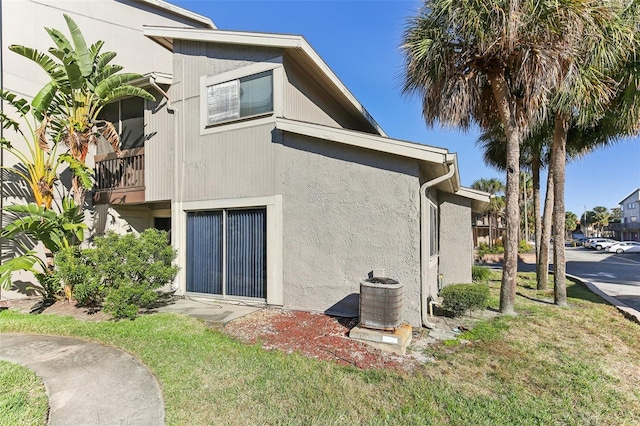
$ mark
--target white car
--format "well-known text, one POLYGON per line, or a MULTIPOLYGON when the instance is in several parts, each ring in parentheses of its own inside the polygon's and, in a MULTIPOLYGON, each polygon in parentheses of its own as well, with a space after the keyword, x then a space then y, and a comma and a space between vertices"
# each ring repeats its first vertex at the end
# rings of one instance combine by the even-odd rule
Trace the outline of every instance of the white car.
POLYGON ((623 253, 632 252, 640 252, 640 243, 632 241, 623 241, 605 248, 609 252, 614 252, 619 254, 623 253))
POLYGON ((585 246, 593 249, 594 248, 597 250, 601 250, 606 248, 612 245, 619 243, 619 241, 603 238, 592 238, 594 239, 589 239, 585 245, 585 246))

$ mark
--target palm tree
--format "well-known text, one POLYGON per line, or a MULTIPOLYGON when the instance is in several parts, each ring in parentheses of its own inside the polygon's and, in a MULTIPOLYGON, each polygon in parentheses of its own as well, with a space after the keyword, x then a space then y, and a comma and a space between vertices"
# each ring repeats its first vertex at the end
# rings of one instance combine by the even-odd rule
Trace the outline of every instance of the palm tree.
MULTIPOLYGON (((11 45, 9 49, 33 61, 46 71, 51 80, 36 95, 32 103, 39 119, 48 118, 57 138, 69 148, 72 157, 84 165, 90 144, 97 144, 98 137, 103 137, 111 144, 115 151, 119 152, 119 137, 112 123, 97 118, 103 106, 117 98, 135 96, 150 100, 156 100, 149 92, 129 84, 143 76, 133 73, 119 73, 123 67, 109 64, 117 54, 113 52, 100 53, 104 42, 99 41, 89 47, 83 35, 71 17, 64 15, 72 42, 66 36, 56 29, 45 29, 56 46, 48 49, 49 54, 42 53, 34 49, 18 45, 11 45)), ((75 203, 80 206, 84 205, 85 190, 79 177, 75 176, 72 182, 75 203)))
POLYGON ((540 108, 548 103, 550 91, 561 84, 567 64, 575 53, 576 30, 584 27, 591 18, 595 2, 585 1, 541 0, 537 1, 480 0, 473 2, 458 0, 426 0, 416 17, 410 20, 404 34, 402 47, 405 58, 403 92, 420 94, 422 101, 424 118, 429 125, 440 123, 467 129, 474 123, 486 128, 499 120, 504 127, 507 143, 506 167, 507 171, 506 199, 507 237, 500 300, 500 312, 510 314, 514 312, 516 284, 519 216, 518 200, 520 145, 530 126, 538 120, 540 108))
MULTIPOLYGON (((601 127, 603 120, 621 99, 633 101, 632 106, 636 105, 639 96, 635 93, 627 96, 626 82, 637 90, 637 61, 635 57, 639 41, 637 33, 638 18, 637 1, 600 1, 591 13, 591 20, 576 33, 576 37, 573 41, 577 50, 572 60, 567 63, 564 72, 563 84, 555 89, 555 97, 550 105, 554 120, 554 133, 551 151, 551 162, 550 167, 553 177, 554 197, 553 220, 554 250, 554 302, 560 306, 567 306, 566 285, 566 273, 564 236, 565 232, 565 211, 564 200, 566 155, 569 132, 572 127, 601 127), (629 78, 629 71, 636 76, 629 78), (629 63, 636 63, 629 69, 629 63)), ((633 128, 637 129, 638 115, 634 116, 628 111, 622 111, 621 115, 611 120, 613 133, 606 138, 615 138, 633 128)))
POLYGON ((495 223, 497 231, 498 220, 498 216, 504 208, 504 200, 501 194, 503 194, 505 189, 503 182, 496 178, 486 179, 482 178, 472 183, 471 188, 489 193, 491 197, 489 204, 486 210, 489 220, 489 246, 493 247, 495 239, 493 231, 493 224, 495 223))

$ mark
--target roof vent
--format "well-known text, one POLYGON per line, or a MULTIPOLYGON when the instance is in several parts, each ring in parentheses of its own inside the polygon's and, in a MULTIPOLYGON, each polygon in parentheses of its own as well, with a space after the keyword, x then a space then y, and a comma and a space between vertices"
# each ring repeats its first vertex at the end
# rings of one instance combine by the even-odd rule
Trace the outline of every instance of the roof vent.
POLYGON ((360 326, 366 328, 382 330, 393 330, 401 325, 403 308, 403 285, 391 278, 374 277, 361 282, 360 287, 359 313, 360 317, 360 326))

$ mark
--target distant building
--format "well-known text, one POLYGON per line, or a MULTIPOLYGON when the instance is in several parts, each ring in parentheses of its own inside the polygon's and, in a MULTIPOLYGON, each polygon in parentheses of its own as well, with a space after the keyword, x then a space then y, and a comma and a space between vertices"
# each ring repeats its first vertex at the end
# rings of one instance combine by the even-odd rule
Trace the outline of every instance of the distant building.
POLYGON ((637 188, 621 201, 619 203, 621 214, 620 228, 621 240, 630 241, 640 241, 640 223, 638 219, 640 216, 640 188, 637 188))

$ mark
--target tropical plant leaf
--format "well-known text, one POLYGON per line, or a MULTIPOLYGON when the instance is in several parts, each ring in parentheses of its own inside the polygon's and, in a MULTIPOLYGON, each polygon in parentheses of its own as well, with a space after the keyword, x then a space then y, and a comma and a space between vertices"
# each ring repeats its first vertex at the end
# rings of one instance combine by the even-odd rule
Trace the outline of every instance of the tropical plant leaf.
POLYGON ((0 266, 0 288, 8 291, 11 287, 11 278, 13 273, 22 270, 37 273, 41 273, 42 271, 35 268, 36 264, 40 266, 43 270, 47 269, 44 263, 32 250, 23 255, 3 262, 0 266))
POLYGON ((30 108, 29 104, 27 100, 23 98, 19 98, 15 93, 8 91, 0 89, 0 98, 4 100, 12 106, 18 112, 23 116, 24 116, 29 112, 30 108))
POLYGON ((65 78, 64 72, 61 68, 59 64, 54 61, 46 54, 38 51, 38 50, 19 45, 12 45, 8 48, 14 52, 19 54, 24 57, 31 60, 39 65, 54 81, 59 82, 60 80, 65 78))
POLYGON ((12 128, 15 131, 22 133, 20 129, 20 124, 15 120, 7 116, 4 112, 0 111, 0 119, 1 127, 4 129, 12 128))
POLYGON ((95 65, 99 63, 98 58, 100 54, 100 51, 104 44, 104 40, 99 40, 93 44, 89 49, 90 54, 92 59, 92 63, 95 65))
POLYGON ((120 74, 112 75, 103 81, 99 83, 96 88, 95 93, 102 99, 108 96, 111 92, 120 88, 127 87, 134 87, 132 86, 127 86, 127 83, 142 78, 143 76, 139 74, 135 73, 122 73, 120 74))
POLYGON ((146 90, 136 87, 127 85, 118 88, 109 93, 106 98, 103 99, 104 103, 108 103, 119 98, 126 97, 130 97, 134 96, 143 98, 155 102, 156 98, 146 90))
POLYGON ((117 73, 123 69, 123 67, 119 65, 105 65, 104 67, 100 68, 101 70, 99 73, 90 79, 95 86, 97 86, 102 82, 111 76, 117 73))
POLYGON ((105 52, 97 57, 96 64, 96 69, 102 69, 113 59, 117 56, 116 52, 105 52))
POLYGON ((65 55, 72 54, 73 48, 71 44, 64 34, 58 30, 54 28, 45 28, 45 30, 49 35, 56 45, 58 50, 63 51, 65 55))
POLYGON ((53 80, 51 80, 38 92, 34 98, 31 103, 34 108, 34 112, 38 120, 42 120, 48 113, 50 107, 58 89, 57 86, 53 80))
POLYGON ((82 76, 86 78, 90 76, 92 72, 93 66, 90 49, 89 51, 84 37, 82 33, 75 22, 70 16, 65 14, 64 17, 67 23, 75 49, 77 63, 82 76))
POLYGON ((82 185, 85 189, 91 189, 93 186, 93 171, 82 162, 76 159, 69 153, 59 155, 59 162, 65 162, 69 165, 69 169, 73 172, 73 174, 79 178, 82 185))

